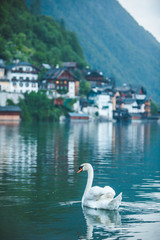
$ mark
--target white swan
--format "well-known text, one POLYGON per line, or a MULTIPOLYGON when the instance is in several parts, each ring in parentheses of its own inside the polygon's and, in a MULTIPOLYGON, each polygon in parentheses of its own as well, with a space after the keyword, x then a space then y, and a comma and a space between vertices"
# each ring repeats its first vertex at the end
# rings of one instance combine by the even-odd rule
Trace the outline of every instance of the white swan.
POLYGON ((107 186, 104 187, 104 188, 96 186, 92 187, 92 185, 94 174, 92 166, 88 163, 84 163, 79 167, 79 171, 77 173, 81 172, 82 171, 87 171, 88 173, 88 177, 86 186, 82 199, 82 205, 88 207, 97 209, 101 209, 114 210, 118 209, 122 199, 122 193, 121 193, 115 198, 114 199, 115 193, 115 192, 111 187, 107 186))

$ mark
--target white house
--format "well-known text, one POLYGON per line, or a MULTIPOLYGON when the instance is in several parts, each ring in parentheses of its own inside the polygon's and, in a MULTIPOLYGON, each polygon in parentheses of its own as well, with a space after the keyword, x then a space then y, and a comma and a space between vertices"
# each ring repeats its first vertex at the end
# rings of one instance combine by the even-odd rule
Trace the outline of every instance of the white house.
POLYGON ((113 120, 113 105, 111 101, 111 97, 109 95, 105 94, 100 94, 96 96, 95 101, 95 105, 97 105, 98 109, 99 117, 102 119, 109 120, 113 120))
POLYGON ((34 66, 26 62, 18 62, 6 68, 6 77, 9 81, 10 83, 10 87, 9 91, 12 92, 22 93, 34 91, 35 92, 39 91, 38 90, 38 69, 34 66))
POLYGON ((136 99, 131 98, 127 98, 123 100, 123 108, 128 110, 128 113, 144 113, 145 111, 145 103, 138 104, 136 99))

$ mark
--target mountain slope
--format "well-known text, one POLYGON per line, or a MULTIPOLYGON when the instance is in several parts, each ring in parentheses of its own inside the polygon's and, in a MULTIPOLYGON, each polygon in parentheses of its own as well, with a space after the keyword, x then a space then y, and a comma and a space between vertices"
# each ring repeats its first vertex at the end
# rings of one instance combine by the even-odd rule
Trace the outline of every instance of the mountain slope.
MULTIPOLYGON (((73 31, 77 34, 87 60, 93 67, 103 71, 108 77, 115 77, 117 84, 124 83, 142 84, 146 87, 150 95, 156 100, 160 102, 160 94, 159 90, 160 80, 160 45, 152 35, 137 24, 137 23, 120 5, 116 0, 69 0, 41 0, 41 4, 42 12, 47 15, 51 15, 58 20, 64 19, 67 28, 73 31)), ((30 2, 33 0, 29 0, 26 2, 30 2)))
POLYGON ((39 66, 43 63, 47 63, 53 65, 55 65, 64 61, 77 61, 80 66, 86 65, 82 49, 79 44, 78 40, 76 36, 73 32, 68 31, 61 25, 56 22, 53 17, 47 16, 43 16, 33 13, 27 9, 27 6, 24 0, 11 0, 7 1, 5 0, 1 0, 0 9, 0 58, 4 59, 7 63, 12 63, 13 60, 18 58, 22 61, 28 61, 35 64, 39 66))

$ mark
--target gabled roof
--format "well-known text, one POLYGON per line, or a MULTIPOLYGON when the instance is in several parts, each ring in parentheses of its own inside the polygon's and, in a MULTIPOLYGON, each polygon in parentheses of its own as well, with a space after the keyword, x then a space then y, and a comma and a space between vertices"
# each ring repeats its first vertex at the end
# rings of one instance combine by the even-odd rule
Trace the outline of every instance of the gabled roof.
POLYGON ((120 92, 130 92, 131 90, 130 86, 124 85, 125 86, 116 87, 116 90, 120 92))
POLYGON ((36 70, 40 70, 38 68, 31 64, 27 62, 21 61, 22 62, 15 63, 11 65, 9 65, 5 68, 8 70, 10 70, 15 67, 20 66, 29 66, 35 68, 36 70))
POLYGON ((147 92, 145 88, 141 85, 133 85, 132 83, 131 88, 132 92, 136 94, 147 94, 147 92))
POLYGON ((64 72, 66 72, 72 76, 75 80, 79 80, 78 79, 73 73, 68 70, 64 68, 53 68, 48 71, 47 72, 43 77, 43 79, 48 80, 55 80, 59 78, 64 72))
POLYGON ((96 96, 102 93, 101 92, 99 89, 95 88, 91 89, 88 95, 88 97, 92 96, 90 97, 95 96, 96 96))
POLYGON ((88 69, 86 73, 86 77, 98 77, 103 78, 103 73, 96 70, 90 70, 88 69))
POLYGON ((125 98, 124 100, 123 98, 123 103, 126 104, 131 104, 137 101, 135 100, 137 99, 131 98, 125 98))

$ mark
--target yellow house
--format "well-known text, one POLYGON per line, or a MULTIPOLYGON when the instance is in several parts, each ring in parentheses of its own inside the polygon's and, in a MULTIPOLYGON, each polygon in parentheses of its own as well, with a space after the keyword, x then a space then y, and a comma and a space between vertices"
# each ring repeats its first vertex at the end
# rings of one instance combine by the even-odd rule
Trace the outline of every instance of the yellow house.
POLYGON ((7 78, 6 80, 5 71, 5 66, 2 61, 1 63, 0 61, 0 91, 5 91, 9 92, 10 90, 10 82, 7 78))
POLYGON ((11 82, 9 80, 5 79, 0 79, 0 91, 3 91, 10 92, 10 90, 11 82))

